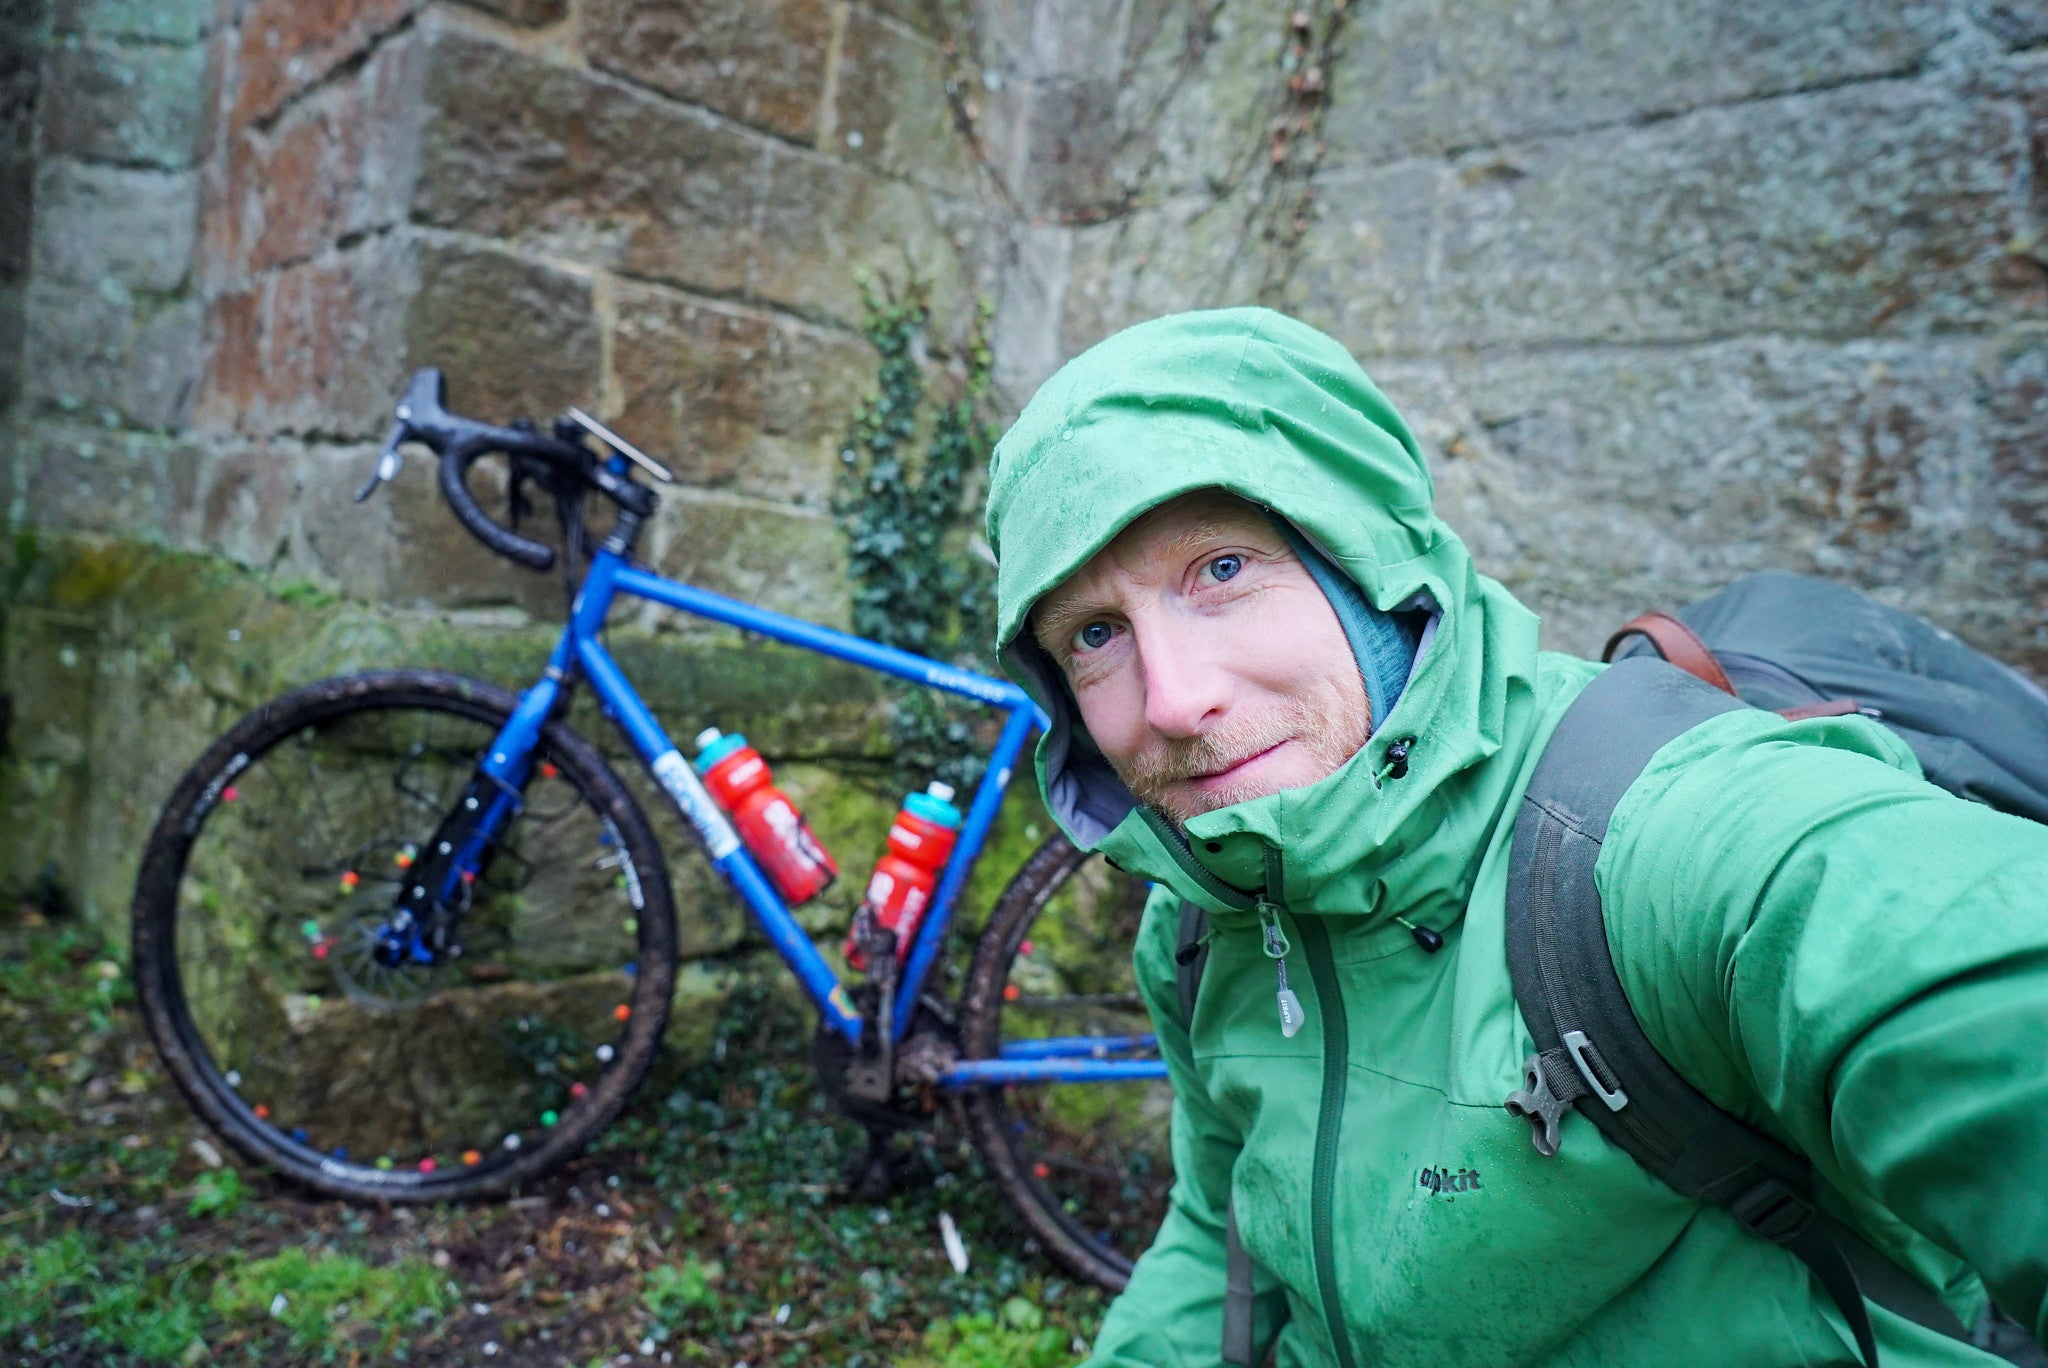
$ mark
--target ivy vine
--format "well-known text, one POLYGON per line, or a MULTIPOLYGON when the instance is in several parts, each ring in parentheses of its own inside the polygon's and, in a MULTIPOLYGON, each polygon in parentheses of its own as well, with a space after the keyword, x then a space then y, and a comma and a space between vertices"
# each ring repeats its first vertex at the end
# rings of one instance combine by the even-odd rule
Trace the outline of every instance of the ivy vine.
MULTIPOLYGON (((876 391, 860 406, 844 444, 831 510, 847 540, 854 632, 881 643, 984 672, 994 631, 992 564, 972 550, 973 510, 998 430, 988 417, 991 304, 981 301, 961 358, 965 370, 950 401, 939 402, 927 421, 929 284, 914 277, 900 289, 862 279, 866 335, 879 355, 876 391)), ((937 776, 967 792, 981 777, 983 758, 971 750, 985 711, 918 685, 898 684, 891 687, 890 736, 894 762, 907 784, 937 776)))

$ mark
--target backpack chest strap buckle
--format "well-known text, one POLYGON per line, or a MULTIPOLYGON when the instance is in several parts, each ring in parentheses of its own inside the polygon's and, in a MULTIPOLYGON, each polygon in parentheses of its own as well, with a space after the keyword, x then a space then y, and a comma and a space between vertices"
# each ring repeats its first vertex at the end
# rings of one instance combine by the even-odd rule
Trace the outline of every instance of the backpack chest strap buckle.
POLYGON ((1556 1156, 1559 1146, 1559 1126, 1564 1113, 1588 1091, 1570 1056, 1563 1048, 1529 1055, 1523 1065, 1525 1087, 1510 1093, 1503 1103, 1509 1114, 1528 1120, 1532 1128, 1532 1145, 1545 1158, 1556 1156))

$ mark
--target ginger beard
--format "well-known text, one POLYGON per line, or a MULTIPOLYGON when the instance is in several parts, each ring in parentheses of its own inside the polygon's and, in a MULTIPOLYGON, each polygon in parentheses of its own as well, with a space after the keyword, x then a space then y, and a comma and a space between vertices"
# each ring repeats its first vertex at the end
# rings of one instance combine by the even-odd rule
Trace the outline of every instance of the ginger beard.
POLYGON ((1321 781, 1363 747, 1372 725, 1357 660, 1329 601, 1262 508, 1218 490, 1205 490, 1177 498, 1144 514, 1033 608, 1030 627, 1039 645, 1065 674, 1086 731, 1135 798, 1181 825, 1197 814, 1321 781))
POLYGON ((1276 700, 1272 709, 1257 717, 1229 717, 1213 731, 1186 738, 1156 737, 1147 749, 1127 761, 1106 757, 1135 797, 1180 826, 1201 813, 1255 799, 1277 791, 1262 774, 1226 775, 1201 786, 1190 781, 1196 776, 1209 775, 1287 741, 1302 746, 1315 771, 1325 777, 1343 766, 1364 744, 1370 733, 1370 713, 1361 686, 1355 691, 1329 689, 1317 701, 1296 696, 1276 700))

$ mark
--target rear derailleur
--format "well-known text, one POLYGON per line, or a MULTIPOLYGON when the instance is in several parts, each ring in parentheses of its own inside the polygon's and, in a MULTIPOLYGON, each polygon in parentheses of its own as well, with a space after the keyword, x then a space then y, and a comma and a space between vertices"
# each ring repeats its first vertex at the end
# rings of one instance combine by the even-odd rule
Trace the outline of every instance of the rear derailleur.
POLYGON ((914 1165, 892 1142, 899 1134, 926 1128, 938 1107, 937 1081, 958 1057, 951 1008, 928 993, 919 997, 907 1036, 899 1044, 889 1026, 895 1018, 899 972, 894 931, 869 925, 859 930, 859 943, 870 973, 851 995, 864 1023, 860 1043, 850 1045, 841 1033, 821 1020, 814 1045, 814 1063, 821 1085, 837 1110, 862 1126, 868 1135, 864 1152, 849 1168, 848 1185, 860 1200, 879 1201, 910 1175, 914 1165))

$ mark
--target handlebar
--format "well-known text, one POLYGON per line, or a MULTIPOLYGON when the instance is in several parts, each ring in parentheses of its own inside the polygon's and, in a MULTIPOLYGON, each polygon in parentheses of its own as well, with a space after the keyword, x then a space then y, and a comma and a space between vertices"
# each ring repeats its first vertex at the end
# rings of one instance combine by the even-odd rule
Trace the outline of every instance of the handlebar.
POLYGON ((445 378, 437 368, 416 371, 395 411, 395 419, 376 472, 357 497, 362 500, 397 471, 397 448, 408 439, 422 442, 440 456, 438 488, 460 524, 494 553, 537 571, 547 571, 557 563, 554 548, 523 536, 494 520, 481 508, 467 484, 470 469, 483 457, 501 454, 512 460, 517 471, 521 462, 546 485, 558 489, 566 482, 583 485, 607 496, 623 510, 642 518, 652 513, 656 502, 654 492, 606 469, 596 454, 581 443, 523 427, 499 427, 447 411, 445 378))

